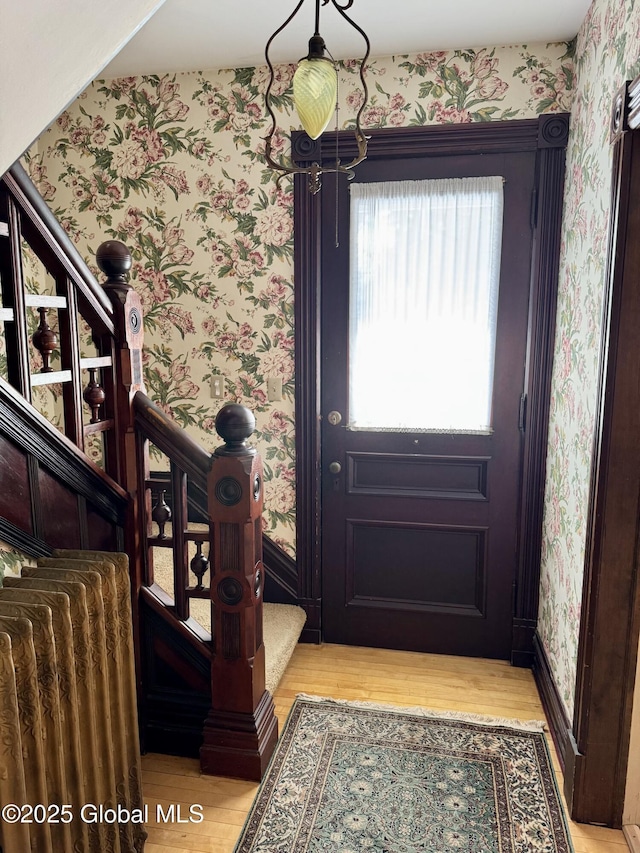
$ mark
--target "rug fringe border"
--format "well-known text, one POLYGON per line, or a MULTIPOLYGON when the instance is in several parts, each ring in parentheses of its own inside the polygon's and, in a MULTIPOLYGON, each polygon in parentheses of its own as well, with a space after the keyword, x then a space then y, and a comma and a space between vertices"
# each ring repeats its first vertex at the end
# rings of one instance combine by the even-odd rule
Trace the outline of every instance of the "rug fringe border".
POLYGON ((542 720, 520 720, 465 712, 436 710, 419 706, 398 706, 390 704, 356 700, 337 699, 332 697, 324 697, 303 693, 298 693, 295 698, 315 703, 329 703, 341 706, 360 708, 364 710, 379 710, 387 712, 406 713, 427 718, 444 719, 490 726, 497 726, 516 730, 539 733, 549 731, 546 722, 542 720))

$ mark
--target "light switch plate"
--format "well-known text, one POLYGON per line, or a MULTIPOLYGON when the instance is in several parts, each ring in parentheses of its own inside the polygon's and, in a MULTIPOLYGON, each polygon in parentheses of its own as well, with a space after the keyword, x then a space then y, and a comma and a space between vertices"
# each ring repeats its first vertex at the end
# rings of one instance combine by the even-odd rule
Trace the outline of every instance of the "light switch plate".
POLYGON ((281 377, 267 377, 267 396, 269 401, 278 401, 282 399, 282 381, 281 377))
POLYGON ((222 399, 224 396, 224 376, 220 375, 213 375, 211 378, 211 398, 216 399, 222 399))

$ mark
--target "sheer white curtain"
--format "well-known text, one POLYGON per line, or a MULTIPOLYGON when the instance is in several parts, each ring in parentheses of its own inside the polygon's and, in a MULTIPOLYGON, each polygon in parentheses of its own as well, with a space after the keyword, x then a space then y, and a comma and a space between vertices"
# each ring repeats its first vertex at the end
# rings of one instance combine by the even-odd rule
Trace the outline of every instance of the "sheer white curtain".
POLYGON ((503 209, 503 177, 472 178, 351 184, 349 391, 349 428, 356 429, 486 432, 491 429, 491 407, 503 209))

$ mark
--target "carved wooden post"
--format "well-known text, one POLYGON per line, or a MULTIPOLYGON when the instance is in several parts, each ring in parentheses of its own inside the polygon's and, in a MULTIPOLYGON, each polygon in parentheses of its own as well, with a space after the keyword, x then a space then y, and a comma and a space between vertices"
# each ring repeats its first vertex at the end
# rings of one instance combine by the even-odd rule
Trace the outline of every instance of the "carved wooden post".
POLYGON ((140 524, 146 524, 146 514, 141 512, 145 499, 145 481, 148 477, 148 455, 147 446, 137 448, 132 401, 138 390, 145 391, 142 374, 143 312, 140 298, 126 278, 132 262, 130 252, 124 244, 118 241, 107 241, 98 248, 96 258, 99 267, 107 277, 102 286, 113 306, 114 314, 115 340, 112 353, 113 371, 105 376, 105 392, 113 401, 115 428, 106 434, 106 470, 128 493, 131 498, 125 530, 124 550, 129 554, 132 591, 132 607, 139 705, 142 701, 141 678, 139 609, 138 601, 143 569, 143 555, 140 524))
POLYGON ((262 618, 264 576, 261 521, 263 501, 263 473, 261 459, 255 450, 245 444, 255 427, 255 420, 249 409, 231 403, 221 410, 216 419, 216 430, 226 443, 214 452, 208 483, 208 506, 211 523, 211 585, 213 646, 212 669, 212 706, 204 727, 204 742, 200 753, 202 772, 255 780, 261 779, 273 751, 277 738, 277 721, 271 694, 265 690, 265 652, 263 643, 262 618))

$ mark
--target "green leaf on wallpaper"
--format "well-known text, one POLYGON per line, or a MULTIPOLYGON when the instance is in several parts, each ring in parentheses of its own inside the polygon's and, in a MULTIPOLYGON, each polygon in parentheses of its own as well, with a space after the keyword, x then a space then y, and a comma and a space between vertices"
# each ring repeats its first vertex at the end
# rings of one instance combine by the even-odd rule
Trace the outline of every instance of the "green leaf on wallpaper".
POLYGON ((236 230, 244 234, 253 234, 256 226, 256 218, 250 214, 241 214, 236 217, 237 226, 236 230))
POLYGON ((409 125, 417 125, 421 126, 427 124, 427 115, 422 105, 419 102, 416 107, 415 113, 415 117, 410 120, 409 125))
POLYGON ((248 86, 252 83, 254 74, 256 68, 250 67, 235 69, 234 82, 242 86, 248 86))
POLYGON ((261 338, 261 342, 256 349, 260 353, 267 352, 272 349, 272 342, 270 337, 263 331, 261 338))
POLYGON ((540 101, 536 104, 536 112, 540 114, 544 112, 556 103, 555 97, 549 97, 551 98, 546 98, 540 101))
POLYGON ((474 120, 479 121, 490 121, 492 116, 498 111, 498 107, 495 106, 485 107, 473 112, 473 116, 474 120))
POLYGON ((257 195, 257 199, 253 206, 253 209, 259 211, 267 209, 269 205, 269 199, 267 195, 264 190, 259 189, 257 195))

